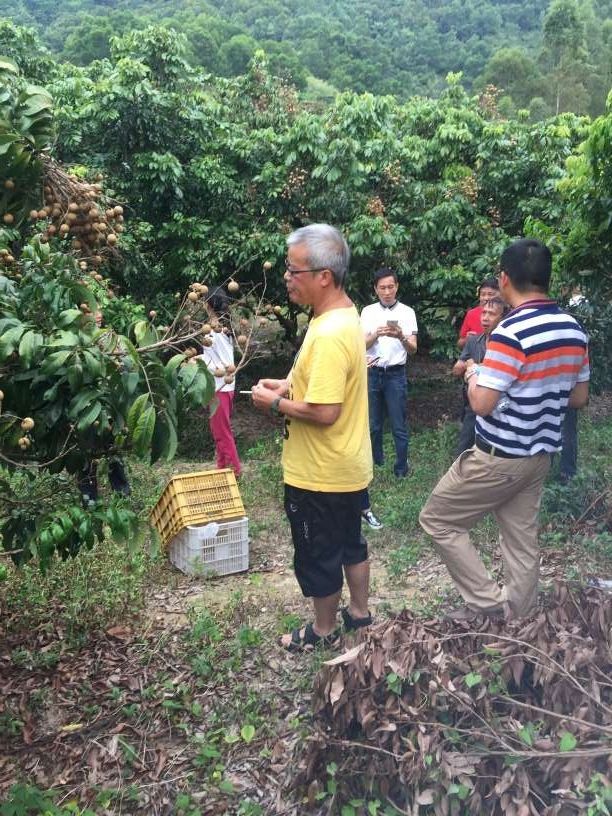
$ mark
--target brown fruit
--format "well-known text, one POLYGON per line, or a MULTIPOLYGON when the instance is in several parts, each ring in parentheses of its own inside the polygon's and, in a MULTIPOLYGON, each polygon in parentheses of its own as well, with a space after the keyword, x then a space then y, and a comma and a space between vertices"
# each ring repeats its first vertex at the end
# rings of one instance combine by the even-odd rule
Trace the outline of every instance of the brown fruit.
MULTIPOLYGON (((6 264, 10 264, 14 263, 15 259, 10 253, 6 256, 6 264)), ((21 274, 16 275, 17 280, 22 278, 21 274)))
POLYGON ((208 288, 205 284, 201 284, 200 290, 203 295, 209 294, 208 293, 209 289, 208 288))
POLYGON ((267 320, 264 318, 260 318, 259 321, 259 326, 261 327, 265 327, 267 324, 267 320))
POLYGON ((38 211, 36 210, 31 210, 29 214, 29 218, 32 220, 38 220, 38 211))
POLYGON ((57 230, 56 226, 52 224, 47 228, 47 231, 48 235, 52 236, 56 234, 57 230))
POLYGON ((76 239, 72 241, 72 248, 76 250, 80 250, 82 247, 82 243, 80 240, 76 239))
POLYGON ((98 265, 102 264, 103 260, 102 256, 98 255, 94 255, 92 259, 94 265, 98 265))
POLYGON ((99 210, 95 207, 91 207, 88 214, 90 219, 93 220, 97 219, 99 215, 99 210))
POLYGON ((209 347, 213 345, 213 339, 207 336, 203 338, 202 343, 204 346, 209 347))
POLYGON ((232 364, 230 364, 226 366, 226 373, 229 374, 233 374, 236 370, 236 366, 232 364))
POLYGON ((233 374, 226 374, 223 379, 226 384, 230 384, 233 383, 235 378, 233 374))
POLYGON ((21 437, 18 441, 18 445, 22 450, 26 450, 29 446, 29 441, 27 437, 21 437))
POLYGON ((21 422, 21 429, 27 432, 33 429, 35 424, 34 420, 30 417, 25 417, 21 422))
POLYGON ((77 217, 76 213, 72 212, 68 212, 65 217, 65 221, 69 224, 73 224, 77 222, 77 217))
POLYGON ((213 373, 215 377, 223 377, 225 374, 225 369, 223 368, 219 368, 219 367, 214 369, 213 373))
POLYGON ((11 213, 7 213, 3 216, 3 220, 5 224, 9 225, 13 223, 14 221, 14 217, 11 213))
POLYGON ((157 313, 155 310, 151 310, 149 313, 149 317, 152 321, 153 320, 157 317, 157 313))
POLYGON ((202 326, 202 332, 205 334, 210 334, 212 330, 212 329, 211 325, 207 323, 202 326))
POLYGON ((4 187, 8 190, 14 190, 15 188, 15 184, 13 180, 9 179, 7 179, 4 183, 4 187))
POLYGON ((124 228, 122 224, 117 224, 115 227, 115 232, 118 233, 122 233, 124 230, 124 228))
POLYGON ((187 296, 188 300, 193 303, 197 302, 198 298, 198 294, 195 292, 190 292, 187 296))
POLYGON ((79 309, 83 312, 85 312, 89 311, 89 307, 87 303, 82 303, 79 305, 79 309))
POLYGON ((105 213, 106 217, 109 219, 113 218, 114 216, 114 210, 112 209, 107 209, 105 213))
POLYGON ((263 267, 264 271, 268 271, 272 269, 272 264, 270 261, 266 261, 263 263, 263 267))
POLYGON ((39 237, 40 242, 44 244, 44 243, 48 243, 48 237, 47 233, 41 233, 39 237))
POLYGON ((78 263, 81 270, 86 271, 88 267, 87 263, 86 261, 82 261, 78 263))
POLYGON ((0 402, 2 402, 4 398, 4 392, 0 390, 0 402))
POLYGON ((79 205, 75 202, 71 202, 68 206, 69 207, 67 209, 69 213, 78 213, 79 209, 79 205))
POLYGON ((228 291, 231 293, 235 293, 239 291, 240 287, 239 283, 233 280, 231 280, 228 284, 228 291))
POLYGON ((113 233, 109 233, 106 239, 107 243, 111 246, 112 246, 116 245, 117 241, 117 236, 113 233))
POLYGON ((250 324, 248 319, 246 318, 241 318, 240 321, 240 326, 244 328, 248 328, 250 324))
POLYGON ((279 315, 282 313, 282 309, 279 305, 275 305, 273 309, 274 314, 279 315))
POLYGON ((123 208, 119 205, 118 205, 114 207, 114 212, 116 216, 123 215, 123 208))
POLYGON ((102 282, 104 279, 102 275, 100 274, 96 274, 92 277, 98 282, 102 282))
POLYGON ((246 345, 248 338, 244 335, 239 335, 236 339, 237 342, 239 346, 243 346, 246 345))
POLYGON ((69 232, 70 227, 66 224, 62 224, 59 229, 60 236, 65 237, 69 232))
POLYGON ((221 333, 223 330, 222 326, 220 324, 216 323, 212 325, 213 331, 213 332, 217 333, 221 333))

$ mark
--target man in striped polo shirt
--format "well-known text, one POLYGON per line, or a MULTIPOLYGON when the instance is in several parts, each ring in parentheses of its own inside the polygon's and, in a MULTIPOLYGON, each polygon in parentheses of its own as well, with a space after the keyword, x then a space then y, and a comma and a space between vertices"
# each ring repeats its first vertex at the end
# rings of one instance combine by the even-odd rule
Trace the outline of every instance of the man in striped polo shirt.
POLYGON ((466 372, 469 402, 477 416, 475 446, 462 453, 435 487, 420 515, 421 526, 430 534, 467 606, 450 614, 453 619, 470 621, 479 615, 521 617, 535 611, 539 570, 538 515, 543 487, 553 453, 561 450, 563 417, 568 407, 579 408, 587 404, 589 372, 587 336, 579 323, 547 297, 551 271, 551 254, 547 247, 534 239, 522 239, 509 246, 501 256, 500 293, 512 309, 491 335, 484 361, 466 372), (490 576, 469 537, 470 528, 491 511, 498 522, 506 585, 502 588, 490 576))

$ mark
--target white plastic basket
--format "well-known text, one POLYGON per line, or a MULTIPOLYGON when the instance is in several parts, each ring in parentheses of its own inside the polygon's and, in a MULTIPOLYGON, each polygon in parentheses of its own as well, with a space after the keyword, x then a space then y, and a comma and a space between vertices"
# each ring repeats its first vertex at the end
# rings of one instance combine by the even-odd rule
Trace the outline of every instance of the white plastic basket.
POLYGON ((213 522, 205 525, 187 526, 172 539, 169 550, 170 560, 175 566, 186 574, 208 576, 230 574, 247 570, 249 566, 248 517, 239 520, 219 523, 213 522))

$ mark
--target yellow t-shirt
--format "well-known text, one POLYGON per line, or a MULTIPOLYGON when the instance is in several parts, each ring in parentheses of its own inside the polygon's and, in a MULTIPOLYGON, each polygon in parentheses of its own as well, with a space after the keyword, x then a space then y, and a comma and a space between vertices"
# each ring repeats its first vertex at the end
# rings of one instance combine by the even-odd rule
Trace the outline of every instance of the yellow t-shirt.
POLYGON ((354 307, 331 310, 312 320, 289 377, 291 399, 316 404, 342 404, 340 416, 332 426, 326 426, 287 417, 285 421, 285 438, 282 461, 285 483, 302 489, 327 492, 350 492, 366 488, 372 478, 372 460, 368 421, 367 373, 364 341, 358 314, 354 307))

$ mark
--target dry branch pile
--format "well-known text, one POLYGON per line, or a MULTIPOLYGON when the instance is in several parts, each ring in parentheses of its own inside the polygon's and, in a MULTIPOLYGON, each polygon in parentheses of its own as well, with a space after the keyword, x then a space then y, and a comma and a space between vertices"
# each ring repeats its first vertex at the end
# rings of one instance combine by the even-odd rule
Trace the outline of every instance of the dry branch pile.
POLYGON ((314 702, 319 728, 306 753, 301 781, 324 785, 326 766, 333 761, 339 766, 336 778, 343 800, 375 794, 392 802, 404 814, 504 814, 516 816, 611 812, 602 805, 612 793, 612 598, 596 590, 573 591, 559 584, 549 605, 532 618, 507 624, 487 620, 479 627, 437 620, 421 621, 405 611, 397 619, 373 627, 356 647, 323 665, 316 681, 314 702))

